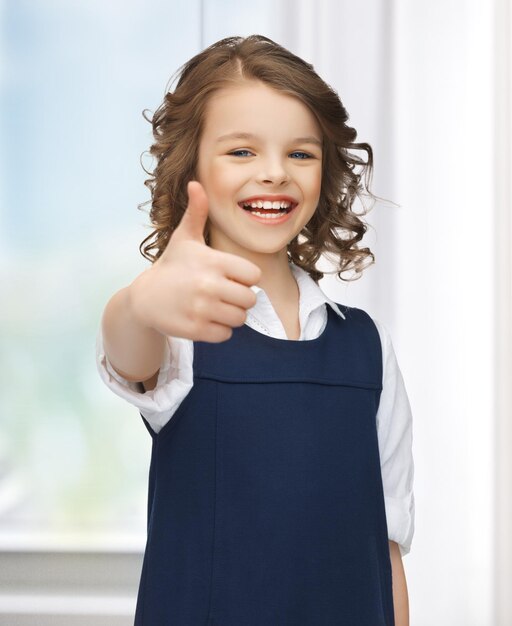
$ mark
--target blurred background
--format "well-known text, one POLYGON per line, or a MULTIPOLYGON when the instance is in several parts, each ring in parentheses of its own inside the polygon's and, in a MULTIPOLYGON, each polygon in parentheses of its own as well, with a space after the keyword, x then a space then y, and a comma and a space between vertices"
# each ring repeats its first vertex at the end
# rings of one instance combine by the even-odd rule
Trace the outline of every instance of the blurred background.
POLYGON ((105 388, 97 373, 94 358, 96 332, 106 300, 148 266, 137 250, 139 242, 149 233, 147 215, 136 207, 150 198, 141 164, 152 166, 145 153, 153 139, 142 110, 154 111, 162 101, 168 81, 178 67, 204 47, 225 36, 258 33, 270 37, 313 64, 317 72, 338 91, 361 141, 370 142, 375 152, 374 193, 394 203, 379 202, 367 216, 371 226, 366 238, 377 259, 360 280, 346 285, 328 274, 320 284, 332 299, 365 309, 389 328, 414 412, 416 530, 411 551, 405 558, 412 626, 507 626, 512 620, 512 467, 511 223, 510 219, 511 131, 511 15, 508 0, 309 0, 263 0, 247 4, 232 0, 110 0, 0 0, 0 625, 132 625, 145 536, 150 438, 137 411, 105 388))

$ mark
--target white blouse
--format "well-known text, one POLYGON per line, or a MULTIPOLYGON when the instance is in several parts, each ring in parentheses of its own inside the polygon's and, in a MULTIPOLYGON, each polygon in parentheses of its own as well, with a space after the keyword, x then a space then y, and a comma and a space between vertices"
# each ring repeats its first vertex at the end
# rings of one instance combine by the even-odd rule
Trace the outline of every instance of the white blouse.
MULTIPOLYGON (((414 465, 412 454, 412 416, 409 402, 403 380, 388 332, 382 324, 374 319, 381 339, 383 358, 383 387, 376 419, 389 540, 398 542, 402 557, 410 551, 414 530, 415 506, 413 489, 414 465)), ((99 373, 105 384, 115 393, 137 408, 156 433, 170 420, 193 385, 193 340, 168 336, 156 387, 145 393, 141 383, 127 381, 114 370, 105 354, 100 323, 96 344, 96 360, 99 373)), ((299 340, 309 340, 317 338, 322 332, 327 322, 326 304, 345 320, 343 313, 322 291, 308 273, 294 264, 289 263, 299 288, 299 317, 301 333, 299 340)), ((259 332, 281 339, 287 339, 284 328, 264 290, 254 285, 251 289, 257 294, 257 302, 247 313, 246 324, 259 332)))

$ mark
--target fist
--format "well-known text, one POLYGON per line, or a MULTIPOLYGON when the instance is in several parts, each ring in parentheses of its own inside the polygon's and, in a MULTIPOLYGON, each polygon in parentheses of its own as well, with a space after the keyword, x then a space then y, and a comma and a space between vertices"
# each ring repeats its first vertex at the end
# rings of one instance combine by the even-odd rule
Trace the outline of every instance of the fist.
POLYGON ((220 342, 227 340, 232 336, 232 328, 244 325, 247 312, 256 302, 256 294, 249 288, 261 279, 261 268, 243 257, 213 249, 206 245, 203 235, 208 216, 208 200, 205 190, 198 181, 190 181, 187 186, 188 205, 178 226, 172 234, 164 251, 153 265, 137 277, 129 287, 129 300, 133 315, 143 325, 166 335, 186 338, 197 341, 220 342))

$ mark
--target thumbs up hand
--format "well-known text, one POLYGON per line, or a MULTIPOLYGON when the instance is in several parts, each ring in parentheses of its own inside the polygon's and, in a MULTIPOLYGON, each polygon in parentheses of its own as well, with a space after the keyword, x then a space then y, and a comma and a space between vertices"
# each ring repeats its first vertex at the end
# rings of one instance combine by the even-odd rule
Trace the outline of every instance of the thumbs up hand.
POLYGON ((144 326, 166 335, 188 338, 197 341, 220 342, 228 340, 232 334, 232 328, 244 325, 246 313, 256 302, 256 296, 249 286, 259 283, 261 276, 260 268, 248 260, 233 254, 213 249, 206 245, 203 234, 208 215, 208 200, 205 190, 198 181, 190 181, 187 187, 189 201, 178 227, 174 230, 164 251, 154 264, 137 277, 129 287, 129 305, 135 318, 144 326))
MULTIPOLYGON (((172 235, 173 240, 193 240, 205 244, 203 235, 208 216, 208 198, 202 185, 197 181, 190 181, 187 186, 187 191, 189 200, 188 205, 177 228, 175 230, 172 235)), ((170 249, 168 245, 163 255, 170 249)))

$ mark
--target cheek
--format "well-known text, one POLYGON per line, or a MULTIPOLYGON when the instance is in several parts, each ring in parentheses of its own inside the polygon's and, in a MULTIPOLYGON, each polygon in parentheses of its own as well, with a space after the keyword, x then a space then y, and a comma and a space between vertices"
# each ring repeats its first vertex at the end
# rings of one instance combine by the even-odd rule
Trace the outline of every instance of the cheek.
POLYGON ((311 173, 313 174, 309 180, 309 184, 308 188, 309 192, 309 199, 314 207, 311 211, 311 217, 315 212, 317 207, 320 200, 321 194, 321 185, 322 181, 321 170, 319 172, 311 173))
POLYGON ((307 187, 311 194, 315 194, 320 195, 322 179, 322 173, 321 168, 313 170, 309 172, 309 176, 307 178, 307 187))
POLYGON ((233 173, 224 165, 218 162, 212 161, 204 171, 205 175, 205 181, 213 193, 221 193, 228 190, 230 186, 229 182, 233 180, 233 173))
POLYGON ((198 179, 206 190, 207 191, 213 192, 222 176, 222 169, 219 162, 216 158, 216 155, 212 153, 212 151, 207 148, 200 148, 197 165, 197 173, 198 179))

